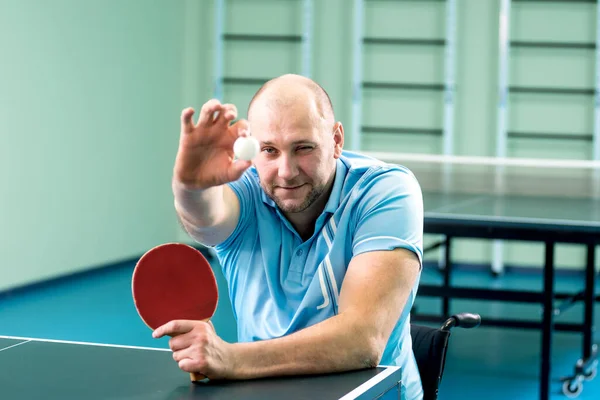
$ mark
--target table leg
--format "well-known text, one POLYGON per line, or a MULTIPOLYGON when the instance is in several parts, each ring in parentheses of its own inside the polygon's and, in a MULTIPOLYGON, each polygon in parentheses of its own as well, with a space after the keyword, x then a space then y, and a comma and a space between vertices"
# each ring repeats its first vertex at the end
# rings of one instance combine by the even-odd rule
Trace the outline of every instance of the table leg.
MULTIPOLYGON (((451 259, 451 237, 446 237, 445 254, 444 282, 444 287, 445 289, 449 288, 450 284, 451 259)), ((450 318, 450 300, 448 295, 444 295, 442 301, 443 301, 442 306, 442 315, 444 319, 450 318)))
POLYGON ((549 398, 549 389, 551 369, 550 360, 551 362, 551 352, 553 325, 553 313, 554 283, 554 242, 547 241, 545 245, 544 285, 543 298, 542 346, 541 353, 541 365, 540 388, 540 399, 545 400, 549 398))
POLYGON ((584 303, 584 321, 583 344, 583 360, 589 359, 592 353, 592 341, 594 322, 593 324, 595 295, 595 270, 594 266, 595 258, 595 245, 590 243, 587 247, 586 280, 585 286, 584 303))

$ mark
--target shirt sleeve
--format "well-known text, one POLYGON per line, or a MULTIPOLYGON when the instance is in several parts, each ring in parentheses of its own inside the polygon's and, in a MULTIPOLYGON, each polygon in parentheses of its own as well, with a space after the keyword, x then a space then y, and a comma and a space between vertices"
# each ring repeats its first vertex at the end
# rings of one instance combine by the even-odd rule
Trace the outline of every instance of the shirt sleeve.
POLYGON ((362 195, 356 204, 355 225, 354 234, 352 240, 352 256, 371 251, 384 250, 391 250, 397 248, 405 248, 415 253, 421 264, 423 255, 423 202, 421 188, 416 178, 409 170, 398 167, 394 167, 374 173, 361 184, 360 191, 362 195))
POLYGON ((230 247, 236 240, 246 229, 253 220, 255 213, 254 213, 256 190, 254 187, 256 184, 251 175, 252 171, 248 170, 236 181, 228 183, 228 185, 233 191, 239 200, 240 208, 240 213, 237 225, 234 230, 226 240, 218 245, 214 246, 215 250, 220 251, 224 250, 230 247))

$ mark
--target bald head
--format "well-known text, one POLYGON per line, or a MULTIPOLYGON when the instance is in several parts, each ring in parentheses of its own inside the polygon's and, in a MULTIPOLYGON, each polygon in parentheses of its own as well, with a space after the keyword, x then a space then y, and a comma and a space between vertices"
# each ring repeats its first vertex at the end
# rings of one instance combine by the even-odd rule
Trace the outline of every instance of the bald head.
POLYGON ((257 109, 266 110, 277 113, 299 107, 305 107, 314 112, 310 113, 321 122, 327 125, 333 125, 335 120, 332 103, 330 97, 324 89, 314 81, 301 75, 287 74, 268 81, 261 87, 253 97, 248 108, 248 119, 251 121, 255 115, 257 109))
POLYGON ((333 184, 337 163, 337 159, 341 157, 344 139, 343 127, 340 121, 335 121, 331 102, 325 90, 312 80, 302 76, 289 74, 271 80, 264 84, 251 100, 248 111, 248 120, 252 134, 259 141, 261 152, 253 160, 263 190, 278 206, 293 223, 303 227, 312 226, 313 222, 324 208, 328 198, 328 191, 333 184))

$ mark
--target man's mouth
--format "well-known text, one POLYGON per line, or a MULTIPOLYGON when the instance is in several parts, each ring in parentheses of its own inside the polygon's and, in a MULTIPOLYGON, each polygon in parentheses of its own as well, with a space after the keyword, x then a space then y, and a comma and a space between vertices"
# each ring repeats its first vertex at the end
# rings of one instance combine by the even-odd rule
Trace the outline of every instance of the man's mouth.
POLYGON ((276 188, 277 188, 290 191, 293 190, 297 189, 305 185, 303 184, 295 186, 276 186, 276 188))

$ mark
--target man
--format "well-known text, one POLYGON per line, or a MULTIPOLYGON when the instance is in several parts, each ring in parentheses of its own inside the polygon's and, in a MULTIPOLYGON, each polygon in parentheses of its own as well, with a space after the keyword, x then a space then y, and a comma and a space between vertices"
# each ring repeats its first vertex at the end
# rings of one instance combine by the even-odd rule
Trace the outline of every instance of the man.
POLYGON ((182 370, 199 372, 213 379, 247 379, 280 375, 323 373, 397 364, 403 368, 402 380, 407 398, 422 398, 422 388, 411 345, 409 312, 414 300, 421 270, 423 208, 420 188, 414 176, 405 168, 385 164, 357 154, 343 151, 344 131, 341 123, 335 121, 331 103, 325 91, 310 79, 295 75, 284 75, 268 82, 256 93, 249 106, 248 119, 230 123, 238 117, 236 107, 213 99, 204 104, 196 124, 192 121, 194 109, 183 110, 180 142, 174 168, 173 187, 176 209, 185 229, 196 241, 214 248, 228 283, 230 296, 238 326, 238 343, 227 343, 220 339, 210 324, 199 321, 173 321, 154 331, 154 337, 169 335, 174 358, 182 370), (251 162, 233 159, 233 144, 238 136, 251 134, 260 142, 260 153, 251 162))

